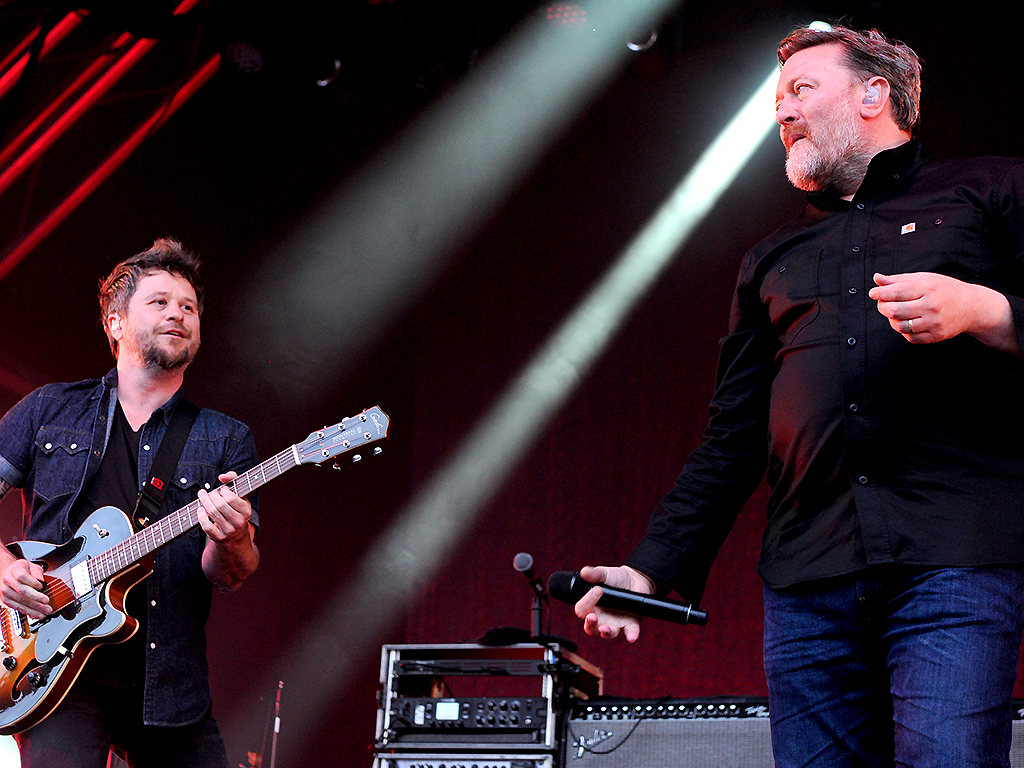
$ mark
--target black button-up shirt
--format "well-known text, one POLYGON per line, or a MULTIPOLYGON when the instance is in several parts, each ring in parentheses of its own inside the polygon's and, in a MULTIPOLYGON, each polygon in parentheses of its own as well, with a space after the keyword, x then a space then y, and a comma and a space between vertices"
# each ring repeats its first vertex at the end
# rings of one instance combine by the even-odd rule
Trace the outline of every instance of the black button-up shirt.
POLYGON ((935 272, 995 289, 1009 298, 1019 340, 1024 337, 1024 250, 1024 160, 1000 158, 934 159, 914 141, 875 156, 853 202, 812 193, 802 215, 751 250, 742 263, 727 336, 722 341, 717 385, 703 441, 687 461, 677 483, 652 516, 646 536, 626 562, 694 601, 700 597, 710 565, 739 511, 766 471, 771 490, 759 572, 769 586, 782 587, 813 579, 853 573, 883 562, 954 567, 1024 563, 1024 362, 965 335, 934 344, 912 344, 894 331, 868 295, 875 273, 935 272))

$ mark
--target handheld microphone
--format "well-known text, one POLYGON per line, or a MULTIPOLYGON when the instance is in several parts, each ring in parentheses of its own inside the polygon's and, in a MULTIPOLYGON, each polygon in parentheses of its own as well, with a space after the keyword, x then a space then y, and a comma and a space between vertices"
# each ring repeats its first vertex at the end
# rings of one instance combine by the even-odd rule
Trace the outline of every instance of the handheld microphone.
POLYGON ((595 584, 584 580, 578 572, 559 571, 551 574, 548 583, 548 590, 551 596, 565 603, 574 604, 592 588, 598 586, 602 587, 603 593, 597 604, 604 608, 630 614, 635 616, 663 620, 681 624, 706 625, 708 619, 707 612, 684 603, 656 598, 652 596, 603 584, 595 584))
POLYGON ((533 569, 534 562, 531 555, 524 552, 520 552, 513 558, 513 566, 515 570, 524 574, 537 596, 543 598, 547 597, 546 591, 541 579, 533 569))

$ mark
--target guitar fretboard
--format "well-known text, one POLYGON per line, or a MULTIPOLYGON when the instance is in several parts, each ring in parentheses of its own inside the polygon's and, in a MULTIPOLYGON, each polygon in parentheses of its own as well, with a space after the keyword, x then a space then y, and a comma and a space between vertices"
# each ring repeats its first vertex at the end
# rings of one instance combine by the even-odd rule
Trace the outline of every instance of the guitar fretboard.
MULTIPOLYGON (((202 503, 197 499, 124 540, 89 561, 88 572, 92 584, 98 584, 127 569, 142 559, 199 524, 198 513, 202 503)), ((294 445, 249 470, 227 484, 238 496, 244 496, 299 464, 297 450, 294 445)))

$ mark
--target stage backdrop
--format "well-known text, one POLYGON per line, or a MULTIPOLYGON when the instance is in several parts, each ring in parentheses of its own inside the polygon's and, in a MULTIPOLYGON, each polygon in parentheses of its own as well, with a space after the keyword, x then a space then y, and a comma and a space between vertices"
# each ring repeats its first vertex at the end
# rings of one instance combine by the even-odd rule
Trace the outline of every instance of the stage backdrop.
MULTIPOLYGON (((304 304, 286 305, 290 278, 310 253, 285 247, 295 226, 330 212, 331 190, 354 174, 407 123, 415 123, 420 105, 387 113, 378 130, 337 131, 351 103, 280 88, 239 87, 238 77, 219 76, 152 138, 82 208, 0 283, 0 361, 7 375, 0 397, 1 413, 32 387, 51 381, 102 375, 111 363, 95 310, 95 281, 117 261, 165 235, 176 235, 206 258, 209 287, 203 347, 189 376, 188 395, 250 423, 262 456, 269 456, 324 424, 378 404, 393 420, 383 456, 334 470, 299 468, 261 491, 261 568, 237 595, 216 596, 209 631, 215 712, 224 729, 232 766, 264 747, 277 681, 310 627, 329 618, 333 599, 356 583, 364 560, 414 497, 431 483, 526 364, 617 258, 774 64, 774 43, 792 27, 820 16, 877 26, 912 43, 925 58, 924 137, 938 154, 1024 154, 1015 24, 954 11, 918 15, 911 4, 779 2, 689 3, 656 52, 630 60, 497 209, 480 216, 467 240, 445 249, 421 290, 347 334, 323 333, 320 350, 277 350, 252 317, 284 336, 296 327, 316 326, 323 306, 341 299, 358 302, 345 281, 310 283, 304 304)), ((531 553, 539 574, 622 560, 642 534, 648 517, 701 437, 737 264, 745 250, 801 209, 802 199, 785 181, 782 147, 771 136, 620 329, 464 534, 424 565, 411 600, 371 604, 357 622, 326 621, 328 641, 304 649, 298 659, 314 682, 283 676, 278 767, 368 768, 372 759, 380 644, 472 642, 494 627, 530 625, 531 592, 511 561, 519 551, 531 553), (365 627, 380 619, 382 628, 367 644, 365 627)), ((544 615, 545 630, 578 643, 581 656, 605 669, 606 693, 630 697, 764 695, 758 558, 765 500, 763 487, 747 505, 715 564, 702 606, 710 613, 707 627, 684 627, 648 621, 637 644, 605 643, 584 636, 568 605, 554 604, 544 615)), ((323 243, 323 258, 387 273, 390 263, 363 264, 359 242, 323 243)), ((15 537, 20 507, 13 495, 1 504, 4 537, 15 537)), ((375 565, 379 582, 401 581, 409 564, 396 560, 375 565)), ((53 184, 62 169, 43 165, 33 181, 53 184)), ((399 239, 431 237, 430 231, 409 231, 399 239)), ((395 225, 381 214, 381 231, 395 225)))

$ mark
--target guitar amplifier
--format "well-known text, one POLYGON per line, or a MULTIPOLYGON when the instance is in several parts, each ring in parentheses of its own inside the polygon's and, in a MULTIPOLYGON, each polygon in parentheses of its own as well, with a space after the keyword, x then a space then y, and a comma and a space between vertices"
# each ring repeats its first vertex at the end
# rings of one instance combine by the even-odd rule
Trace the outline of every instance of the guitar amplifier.
MULTIPOLYGON (((706 699, 670 699, 648 700, 600 699, 575 703, 568 723, 563 768, 706 768, 713 765, 734 768, 773 768, 767 701, 762 698, 716 698, 706 699)), ((1024 700, 1015 700, 1010 757, 1011 768, 1024 768, 1024 700)))
POLYGON ((602 699, 574 702, 566 731, 563 768, 706 768, 710 766, 727 766, 731 768, 774 768, 766 698, 715 697, 699 699, 668 699, 648 700, 602 699))

